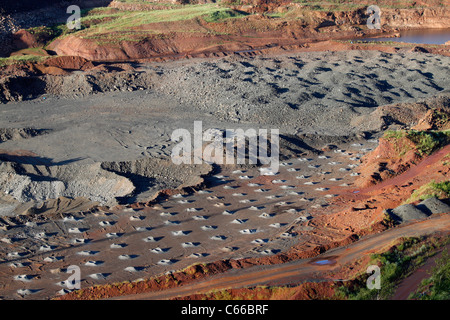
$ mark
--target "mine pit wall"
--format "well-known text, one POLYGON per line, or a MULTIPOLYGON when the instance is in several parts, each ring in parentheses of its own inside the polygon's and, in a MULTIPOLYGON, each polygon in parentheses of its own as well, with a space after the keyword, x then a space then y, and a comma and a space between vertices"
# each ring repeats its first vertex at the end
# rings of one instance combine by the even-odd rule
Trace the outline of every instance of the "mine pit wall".
MULTIPOLYGON (((403 9, 393 9, 381 8, 381 23, 383 27, 388 29, 433 28, 450 28, 450 7, 438 7, 436 8, 425 8, 403 9)), ((313 12, 315 20, 319 23, 323 24, 327 21, 329 26, 338 25, 349 25, 365 27, 368 16, 366 13, 365 9, 360 9, 356 10, 330 12, 322 11, 313 12)))
POLYGON ((84 7, 107 6, 112 0, 71 0, 69 5, 67 0, 42 0, 38 1, 34 0, 22 0, 18 1, 4 0, 0 0, 0 13, 5 14, 24 12, 41 9, 46 7, 53 6, 62 5, 60 6, 77 5, 84 7))
POLYGON ((450 28, 450 8, 446 7, 439 8, 409 9, 387 9, 383 10, 381 18, 383 24, 393 28, 397 28, 401 29, 408 28, 450 28))
MULTIPOLYGON (((193 35, 191 40, 187 41, 186 37, 174 35, 163 39, 149 38, 138 42, 134 41, 123 41, 117 45, 100 44, 90 39, 84 39, 74 36, 70 36, 53 41, 48 47, 59 55, 67 55, 80 56, 87 59, 97 61, 111 61, 147 58, 162 55, 180 54, 210 47, 213 37, 200 37, 193 35)), ((361 35, 361 31, 366 30, 365 23, 368 17, 363 9, 343 12, 312 12, 312 21, 308 28, 302 28, 302 22, 290 21, 288 29, 292 35, 305 40, 312 38, 319 40, 332 38, 339 39, 344 36, 349 38, 361 35), (339 27, 341 31, 337 32, 316 32, 325 27, 339 27), (345 31, 346 28, 353 28, 353 31, 345 31)), ((382 23, 388 31, 407 29, 450 28, 450 8, 443 7, 428 9, 382 9, 382 23)), ((283 30, 287 27, 282 26, 283 20, 270 19, 246 21, 246 24, 266 27, 263 29, 273 30, 267 33, 278 32, 280 37, 283 38, 283 30)), ((243 31, 240 35, 245 36, 247 32, 243 31)), ((239 23, 237 20, 229 23, 239 23)), ((264 32, 258 36, 264 37, 264 32)), ((208 26, 214 29, 214 25, 208 26)))
MULTIPOLYGON (((381 23, 384 28, 406 29, 413 28, 450 28, 450 8, 446 7, 441 7, 437 8, 398 9, 391 9, 381 8, 381 23)), ((358 26, 365 26, 368 16, 364 10, 359 9, 359 10, 331 12, 326 12, 318 11, 314 13, 318 21, 322 20, 322 24, 329 21, 329 25, 341 25, 346 24, 358 26)))

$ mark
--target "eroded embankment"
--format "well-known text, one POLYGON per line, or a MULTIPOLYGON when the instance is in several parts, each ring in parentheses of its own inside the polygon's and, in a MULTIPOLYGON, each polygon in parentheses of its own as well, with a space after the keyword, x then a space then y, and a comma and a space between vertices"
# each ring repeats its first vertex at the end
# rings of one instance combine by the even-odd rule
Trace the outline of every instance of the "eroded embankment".
POLYGON ((78 56, 97 61, 138 59, 176 55, 188 55, 213 52, 220 53, 259 49, 269 46, 274 47, 296 45, 304 43, 334 39, 351 39, 357 37, 387 33, 401 29, 416 28, 448 28, 450 25, 448 8, 444 7, 429 8, 397 9, 383 8, 383 30, 369 30, 365 25, 369 16, 364 9, 344 11, 314 11, 293 7, 281 18, 272 18, 266 15, 256 14, 228 20, 209 22, 201 18, 190 20, 151 23, 128 28, 126 35, 122 37, 123 30, 116 30, 110 31, 120 40, 112 40, 110 34, 99 32, 92 34, 88 28, 78 33, 54 40, 48 47, 59 55, 69 55, 78 56), (152 30, 152 34, 148 34, 143 37, 141 31, 152 30))

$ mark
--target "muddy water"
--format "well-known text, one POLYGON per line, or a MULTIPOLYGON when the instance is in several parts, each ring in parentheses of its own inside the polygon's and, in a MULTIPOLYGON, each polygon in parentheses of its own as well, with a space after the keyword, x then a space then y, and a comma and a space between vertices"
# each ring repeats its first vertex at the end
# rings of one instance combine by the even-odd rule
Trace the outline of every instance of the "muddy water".
POLYGON ((401 42, 421 44, 444 44, 450 40, 450 29, 423 29, 419 30, 408 30, 400 32, 400 37, 393 38, 391 37, 374 38, 370 38, 364 39, 370 41, 388 41, 401 42))

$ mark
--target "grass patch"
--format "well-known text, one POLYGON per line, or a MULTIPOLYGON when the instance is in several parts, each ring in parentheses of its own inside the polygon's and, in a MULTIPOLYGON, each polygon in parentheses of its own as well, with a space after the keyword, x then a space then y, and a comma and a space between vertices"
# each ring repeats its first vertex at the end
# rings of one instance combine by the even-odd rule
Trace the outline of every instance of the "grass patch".
POLYGON ((387 130, 384 134, 383 138, 391 143, 398 155, 398 156, 402 157, 403 156, 408 152, 413 149, 413 146, 404 139, 407 137, 407 132, 402 130, 394 131, 396 130, 387 130))
POLYGON ((392 130, 387 130, 384 134, 383 138, 391 142, 394 146, 400 157, 413 148, 409 145, 401 142, 402 139, 405 138, 414 143, 417 154, 421 157, 427 156, 448 144, 450 141, 450 130, 440 131, 428 131, 406 130, 408 131, 400 130, 396 131, 392 130))
POLYGON ((403 138, 405 135, 405 131, 399 130, 387 130, 384 134, 383 138, 388 139, 386 140, 398 139, 403 138))
POLYGON ((18 64, 33 63, 37 63, 42 62, 48 58, 48 56, 36 55, 16 55, 18 56, 13 56, 4 58, 0 58, 0 67, 9 65, 18 64))
POLYGON ((446 193, 446 194, 450 195, 450 181, 443 181, 445 182, 436 183, 432 183, 434 188, 437 190, 439 190, 446 193))
POLYGON ((165 28, 157 27, 153 24, 175 22, 192 20, 199 25, 197 32, 203 32, 208 33, 208 29, 200 26, 200 21, 211 22, 221 22, 228 19, 244 17, 246 14, 235 11, 226 7, 222 7, 215 4, 204 4, 200 5, 186 5, 179 8, 175 8, 166 10, 133 11, 110 10, 112 8, 97 8, 86 11, 81 19, 81 24, 84 29, 77 32, 77 36, 88 39, 94 39, 102 42, 139 41, 146 37, 146 35, 162 35, 171 33, 165 28))
POLYGON ((410 130, 407 134, 407 138, 416 144, 418 154, 421 156, 429 155, 435 151, 446 145, 450 142, 450 130, 442 131, 422 131, 410 130))
POLYGON ((433 181, 429 183, 422 186, 418 189, 413 192, 409 199, 408 199, 403 203, 410 203, 423 200, 434 197, 440 199, 445 199, 450 197, 450 181, 445 181, 437 183, 433 181))
POLYGON ((346 283, 336 289, 336 296, 341 299, 356 300, 371 300, 388 299, 392 297, 399 283, 419 267, 424 264, 427 258, 433 256, 440 247, 447 245, 450 241, 450 237, 440 238, 413 237, 401 239, 399 243, 386 252, 372 255, 369 265, 378 265, 380 268, 381 284, 381 289, 367 289, 367 280, 370 274, 362 273, 353 280, 346 283))
POLYGON ((450 257, 448 253, 447 249, 444 249, 440 258, 436 260, 436 266, 431 270, 431 275, 428 279, 424 279, 415 293, 412 293, 409 297, 409 299, 427 300, 450 300, 450 257))
MULTIPOLYGON (((208 22, 221 22, 228 19, 242 17, 248 14, 235 11, 229 8, 210 3, 211 4, 193 5, 179 5, 174 7, 170 4, 170 9, 162 10, 129 11, 106 7, 100 7, 83 9, 81 13, 81 30, 72 29, 68 29, 65 23, 56 25, 49 27, 45 26, 27 29, 32 34, 37 38, 39 42, 47 44, 58 38, 60 39, 68 35, 75 34, 83 38, 96 40, 101 43, 117 43, 121 41, 139 41, 145 38, 149 35, 164 37, 168 33, 166 29, 156 28, 151 24, 159 23, 183 21, 199 19, 208 22), (140 26, 139 30, 135 29, 140 26)), ((145 1, 124 1, 124 2, 162 5, 166 5, 159 3, 152 3, 145 1)), ((195 32, 211 32, 206 28, 200 28, 195 32)), ((178 32, 190 32, 183 29, 178 32)))
POLYGON ((171 3, 157 2, 153 2, 145 0, 116 0, 123 3, 129 3, 134 4, 132 3, 138 4, 142 4, 155 6, 168 7, 179 6, 183 6, 180 4, 171 3))
POLYGON ((207 4, 203 5, 193 5, 175 9, 166 10, 145 11, 141 12, 123 11, 119 13, 96 15, 83 18, 95 19, 116 18, 110 21, 102 22, 90 27, 87 31, 93 31, 91 29, 100 29, 106 31, 111 31, 115 30, 122 31, 143 25, 155 23, 181 21, 202 17, 209 21, 217 21, 232 17, 243 16, 230 9, 212 4, 207 4))

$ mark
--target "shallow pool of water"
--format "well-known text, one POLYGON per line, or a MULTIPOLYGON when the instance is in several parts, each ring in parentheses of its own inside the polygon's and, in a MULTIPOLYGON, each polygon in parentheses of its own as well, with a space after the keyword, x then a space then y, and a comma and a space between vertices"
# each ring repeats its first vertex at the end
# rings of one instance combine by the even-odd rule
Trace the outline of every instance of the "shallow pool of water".
POLYGON ((400 37, 392 38, 393 37, 370 38, 366 38, 363 40, 370 41, 386 41, 403 42, 421 44, 443 44, 450 40, 450 29, 423 29, 419 30, 409 30, 400 32, 400 37))

